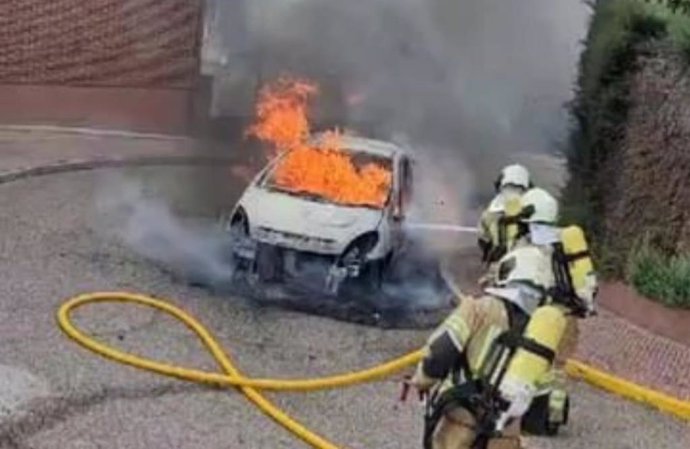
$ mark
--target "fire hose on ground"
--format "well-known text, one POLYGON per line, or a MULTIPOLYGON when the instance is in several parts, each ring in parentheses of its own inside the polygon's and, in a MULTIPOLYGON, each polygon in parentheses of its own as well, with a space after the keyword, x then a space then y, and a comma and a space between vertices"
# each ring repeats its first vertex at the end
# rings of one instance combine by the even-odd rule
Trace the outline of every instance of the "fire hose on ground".
MULTIPOLYGON (((80 295, 68 300, 58 310, 57 318, 60 329, 70 338, 83 347, 105 358, 140 369, 183 380, 214 386, 237 388, 263 412, 296 436, 316 449, 339 449, 336 445, 310 430, 273 404, 261 394, 260 390, 304 392, 345 387, 357 384, 379 380, 417 363, 423 357, 421 349, 368 369, 343 374, 311 379, 274 379, 245 377, 234 364, 230 356, 205 327, 189 314, 168 302, 142 295, 124 292, 97 292, 80 295), (134 304, 149 307, 167 314, 182 322, 198 337, 222 369, 224 373, 203 371, 165 363, 127 353, 100 342, 79 330, 71 321, 71 313, 78 308, 93 303, 114 303, 133 303, 134 304)), ((690 403, 632 383, 574 360, 568 360, 565 367, 567 373, 573 377, 582 379, 594 385, 629 399, 652 405, 685 420, 690 420, 690 403)))
POLYGON ((338 449, 338 446, 305 427, 273 404, 261 394, 260 390, 283 391, 298 391, 303 392, 339 388, 381 379, 417 363, 422 357, 421 351, 415 351, 396 359, 371 368, 339 375, 309 379, 257 379, 243 376, 228 354, 206 328, 193 317, 181 309, 167 302, 147 296, 123 292, 98 292, 77 296, 69 300, 59 308, 57 317, 60 329, 75 342, 87 349, 110 360, 148 371, 179 379, 208 385, 237 388, 263 412, 296 436, 311 446, 318 449, 338 449), (168 314, 185 324, 201 341, 225 373, 216 373, 164 363, 130 354, 100 342, 82 332, 72 323, 71 313, 78 308, 93 303, 131 303, 148 307, 168 314))

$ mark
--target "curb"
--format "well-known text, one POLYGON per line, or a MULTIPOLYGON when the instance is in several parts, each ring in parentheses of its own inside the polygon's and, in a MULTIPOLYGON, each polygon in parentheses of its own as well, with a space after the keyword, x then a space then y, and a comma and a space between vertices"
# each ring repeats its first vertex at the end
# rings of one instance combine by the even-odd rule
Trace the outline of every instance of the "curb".
POLYGON ((596 387, 633 401, 653 406, 661 411, 671 414, 683 420, 690 421, 690 401, 684 401, 660 392, 644 387, 578 361, 570 359, 566 363, 565 368, 565 372, 573 378, 582 380, 596 387))
POLYGON ((3 184, 24 179, 48 175, 72 172, 92 170, 106 168, 118 168, 142 166, 166 166, 193 165, 200 166, 236 163, 236 158, 211 156, 139 156, 141 157, 75 160, 65 161, 25 168, 19 168, 0 173, 0 184, 3 184))
POLYGON ((127 131, 115 129, 108 129, 73 127, 48 125, 0 125, 0 131, 35 133, 48 133, 75 134, 96 137, 116 137, 134 139, 166 140, 169 141, 191 141, 195 139, 182 135, 163 134, 127 131))

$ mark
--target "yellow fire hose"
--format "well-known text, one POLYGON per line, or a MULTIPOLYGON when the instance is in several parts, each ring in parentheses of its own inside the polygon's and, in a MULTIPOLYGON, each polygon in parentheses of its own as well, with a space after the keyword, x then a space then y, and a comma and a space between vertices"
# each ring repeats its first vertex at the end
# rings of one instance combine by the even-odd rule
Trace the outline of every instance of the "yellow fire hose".
POLYGON ((61 330, 74 341, 85 348, 108 359, 138 368, 179 379, 218 386, 236 387, 251 401, 266 414, 295 435, 313 447, 319 449, 339 449, 336 445, 308 429, 273 404, 262 395, 259 390, 288 391, 311 391, 343 387, 380 379, 418 362, 422 357, 422 351, 415 351, 399 358, 368 369, 350 373, 311 379, 257 379, 246 377, 235 367, 229 354, 223 350, 218 342, 205 327, 189 314, 170 303, 147 296, 123 292, 98 292, 77 296, 69 300, 58 309, 57 319, 61 330), (98 341, 79 330, 71 321, 71 311, 90 303, 107 303, 105 302, 132 303, 149 307, 167 313, 185 324, 202 342, 223 370, 225 374, 186 368, 141 357, 121 351, 98 341))

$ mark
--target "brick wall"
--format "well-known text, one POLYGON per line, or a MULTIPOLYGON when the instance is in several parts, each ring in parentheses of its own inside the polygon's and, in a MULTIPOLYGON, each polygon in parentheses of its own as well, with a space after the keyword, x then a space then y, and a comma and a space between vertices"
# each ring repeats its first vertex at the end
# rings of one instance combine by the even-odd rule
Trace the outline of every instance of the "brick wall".
POLYGON ((197 77, 201 20, 202 0, 0 0, 0 84, 13 84, 110 87, 146 87, 191 89, 197 77))

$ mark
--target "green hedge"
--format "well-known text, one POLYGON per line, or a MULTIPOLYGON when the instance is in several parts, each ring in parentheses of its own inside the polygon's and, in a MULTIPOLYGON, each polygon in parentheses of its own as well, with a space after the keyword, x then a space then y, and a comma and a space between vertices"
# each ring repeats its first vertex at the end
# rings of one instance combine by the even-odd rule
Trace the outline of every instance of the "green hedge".
MULTIPOLYGON (((663 0, 659 1, 655 0, 645 0, 645 4, 642 13, 661 21, 665 24, 669 39, 675 46, 679 50, 690 60, 690 0, 663 0)), ((635 2, 640 0, 623 0, 629 2, 635 2)))
POLYGON ((682 6, 690 0, 673 5, 671 0, 661 2, 637 0, 599 0, 590 4, 594 9, 580 62, 575 99, 571 105, 573 126, 567 147, 566 156, 570 178, 561 194, 564 222, 574 222, 582 224, 590 237, 592 248, 600 270, 604 276, 623 277, 628 255, 607 250, 603 222, 606 212, 603 201, 605 192, 612 185, 602 169, 612 157, 617 155, 626 130, 627 117, 630 101, 630 82, 637 68, 636 63, 640 45, 660 41, 669 41, 690 58, 690 16, 683 13, 682 6))
POLYGON ((690 255, 680 256, 667 256, 656 250, 644 239, 630 254, 627 272, 627 281, 634 286, 636 290, 648 298, 656 300, 673 307, 690 308, 690 255))
POLYGON ((685 14, 690 14, 690 0, 644 0, 648 3, 655 4, 660 4, 668 8, 673 12, 677 12, 685 14))

